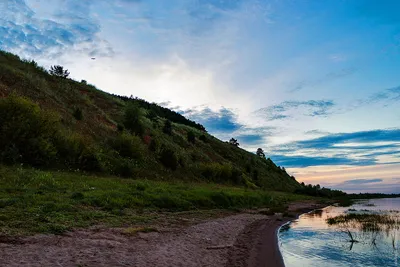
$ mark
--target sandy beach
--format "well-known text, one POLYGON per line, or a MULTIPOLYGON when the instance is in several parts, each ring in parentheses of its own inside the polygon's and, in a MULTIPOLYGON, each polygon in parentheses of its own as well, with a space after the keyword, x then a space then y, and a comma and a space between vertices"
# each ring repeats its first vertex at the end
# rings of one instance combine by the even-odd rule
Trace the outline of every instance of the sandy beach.
MULTIPOLYGON (((95 229, 74 231, 60 236, 44 235, 15 239, 11 238, 0 238, 0 266, 47 266, 57 266, 70 267, 85 266, 89 267, 108 266, 185 266, 189 267, 206 266, 262 266, 267 267, 284 266, 279 249, 277 237, 277 231, 281 225, 287 222, 291 218, 283 218, 279 215, 268 216, 259 214, 255 211, 250 211, 221 218, 208 220, 188 226, 175 225, 169 229, 160 229, 159 232, 140 233, 130 236, 123 234, 120 229, 95 229)), ((291 217, 322 206, 312 202, 299 202, 288 206, 291 217)))

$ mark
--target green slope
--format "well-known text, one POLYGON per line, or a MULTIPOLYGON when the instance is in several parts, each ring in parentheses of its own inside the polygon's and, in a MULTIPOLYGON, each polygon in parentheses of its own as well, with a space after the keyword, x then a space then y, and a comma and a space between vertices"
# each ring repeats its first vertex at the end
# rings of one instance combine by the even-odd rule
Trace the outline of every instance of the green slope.
POLYGON ((145 179, 171 181, 177 180, 236 185, 254 188, 292 192, 301 187, 297 181, 271 161, 217 139, 205 132, 202 126, 172 111, 139 99, 131 99, 114 96, 99 90, 83 81, 79 82, 69 79, 53 76, 33 62, 24 61, 14 55, 0 51, 0 150, 0 161, 9 164, 24 164, 39 168, 109 174, 136 179, 145 179), (167 120, 172 122, 171 133, 164 127, 167 120), (194 140, 188 138, 188 133, 194 134, 194 140))
POLYGON ((187 218, 191 214, 195 216, 213 216, 244 208, 270 208, 272 212, 285 212, 286 206, 293 201, 311 199, 307 196, 284 192, 276 192, 261 190, 250 190, 245 188, 207 183, 172 182, 143 180, 137 180, 77 173, 33 170, 28 168, 0 166, 0 239, 5 236, 24 235, 38 233, 48 233, 59 234, 72 229, 89 227, 94 225, 106 227, 152 226, 159 224, 174 223, 183 224, 182 217, 187 218))

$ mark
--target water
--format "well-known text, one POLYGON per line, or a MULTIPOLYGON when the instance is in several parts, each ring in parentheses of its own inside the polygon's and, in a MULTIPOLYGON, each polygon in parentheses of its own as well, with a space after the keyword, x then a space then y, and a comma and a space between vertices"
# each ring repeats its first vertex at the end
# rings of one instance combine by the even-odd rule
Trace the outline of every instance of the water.
POLYGON ((400 266, 400 232, 399 228, 400 218, 400 198, 394 199, 383 199, 365 200, 359 201, 350 207, 337 207, 331 206, 313 213, 301 215, 299 219, 286 226, 282 227, 279 236, 280 247, 286 267, 294 267, 315 266, 319 267, 348 266, 400 266), (352 222, 352 223, 329 225, 325 219, 347 214, 386 214, 394 223, 379 225, 383 228, 377 229, 369 224, 364 224, 364 232, 361 228, 361 223, 352 222), (359 242, 350 242, 349 230, 353 239, 359 242))

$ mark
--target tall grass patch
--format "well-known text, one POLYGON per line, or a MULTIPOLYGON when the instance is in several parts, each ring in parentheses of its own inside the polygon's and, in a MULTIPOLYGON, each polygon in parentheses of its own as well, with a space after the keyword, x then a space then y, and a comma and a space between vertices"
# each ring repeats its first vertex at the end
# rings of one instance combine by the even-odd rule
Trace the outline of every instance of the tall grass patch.
POLYGON ((145 216, 156 216, 155 211, 174 212, 179 211, 270 207, 275 206, 279 203, 287 203, 291 201, 306 198, 303 196, 258 190, 249 190, 244 188, 211 184, 174 182, 160 182, 145 180, 122 179, 115 177, 93 176, 76 173, 40 171, 27 168, 4 167, 0 165, 0 235, 41 233, 61 233, 77 227, 87 227, 91 225, 101 224, 115 227, 124 225, 140 219, 142 222, 147 220, 145 216))

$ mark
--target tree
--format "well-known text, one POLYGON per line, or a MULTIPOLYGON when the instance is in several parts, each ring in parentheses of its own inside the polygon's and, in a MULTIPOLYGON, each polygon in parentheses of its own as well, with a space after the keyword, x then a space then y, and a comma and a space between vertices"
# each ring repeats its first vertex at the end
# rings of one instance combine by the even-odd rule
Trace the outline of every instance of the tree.
POLYGON ((83 114, 82 110, 78 107, 76 109, 75 107, 75 111, 74 109, 73 115, 75 119, 80 121, 81 120, 83 119, 83 114))
POLYGON ((199 139, 200 140, 206 143, 207 141, 207 139, 205 135, 204 134, 200 136, 199 139))
POLYGON ((172 170, 176 170, 178 166, 178 158, 176 154, 173 150, 168 148, 164 148, 161 152, 160 159, 161 163, 167 168, 172 170))
POLYGON ((262 148, 258 148, 256 152, 256 155, 264 159, 265 159, 265 154, 262 148))
POLYGON ((239 145, 238 141, 236 140, 238 139, 231 138, 229 142, 230 144, 235 146, 238 147, 239 145))
POLYGON ((144 129, 144 127, 141 120, 141 111, 138 105, 137 104, 132 102, 128 104, 125 111, 123 125, 124 123, 125 128, 131 132, 140 136, 143 135, 144 129))
POLYGON ((147 117, 151 120, 153 121, 157 118, 157 114, 151 107, 149 111, 148 109, 147 117))
POLYGON ((50 67, 49 73, 54 76, 65 78, 67 78, 70 74, 71 73, 67 70, 64 70, 64 67, 59 65, 55 65, 50 67))
POLYGON ((165 134, 172 135, 172 126, 171 121, 167 120, 166 120, 164 125, 163 127, 163 131, 165 134))
POLYGON ((187 134, 187 138, 188 142, 193 143, 191 144, 195 144, 195 135, 193 131, 188 131, 187 134))

